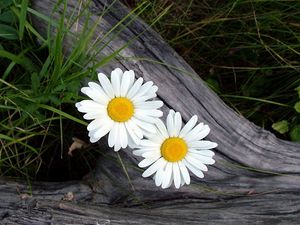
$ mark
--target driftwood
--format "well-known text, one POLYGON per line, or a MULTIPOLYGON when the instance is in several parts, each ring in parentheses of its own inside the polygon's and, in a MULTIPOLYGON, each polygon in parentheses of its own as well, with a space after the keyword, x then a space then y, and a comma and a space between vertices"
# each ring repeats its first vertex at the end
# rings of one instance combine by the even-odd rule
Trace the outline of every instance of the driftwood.
MULTIPOLYGON (((134 37, 144 32, 127 48, 120 53, 123 56, 144 58, 149 60, 127 60, 123 57, 100 69, 107 72, 116 67, 135 70, 136 74, 154 82, 159 88, 158 95, 165 103, 165 112, 171 107, 181 112, 185 121, 195 113, 212 128, 208 139, 218 143, 215 156, 216 164, 211 166, 203 180, 193 178, 192 184, 177 190, 173 189, 163 190, 155 186, 153 180, 141 178, 141 172, 136 165, 137 161, 128 149, 117 154, 108 148, 104 141, 100 145, 105 157, 100 157, 97 168, 81 181, 54 183, 36 182, 29 187, 26 182, 0 179, 0 224, 144 224, 300 224, 300 144, 281 140, 277 138, 271 133, 253 124, 232 110, 198 78, 190 66, 152 30, 140 20, 136 20, 105 48, 104 54, 109 54, 125 44, 134 37), (119 155, 123 161, 123 166, 119 162, 119 155), (152 63, 159 60, 165 64, 152 63)), ((107 31, 127 14, 128 10, 118 2, 104 17, 98 28, 99 33, 107 31)), ((34 0, 33 8, 48 15, 56 0, 34 0)), ((105 0, 94 1, 92 12, 102 12, 105 0)), ((46 24, 38 23, 36 27, 41 31, 47 29, 46 24)), ((68 7, 72 8, 78 1, 68 0, 68 7)), ((96 20, 96 16, 91 18, 96 20)))

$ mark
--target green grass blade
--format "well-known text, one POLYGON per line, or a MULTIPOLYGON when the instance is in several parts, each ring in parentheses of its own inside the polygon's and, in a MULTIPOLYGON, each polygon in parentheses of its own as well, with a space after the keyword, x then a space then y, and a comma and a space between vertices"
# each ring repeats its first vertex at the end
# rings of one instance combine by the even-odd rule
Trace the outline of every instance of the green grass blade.
POLYGON ((21 5, 21 10, 19 20, 19 39, 22 40, 24 35, 24 29, 26 21, 26 17, 28 4, 28 0, 22 0, 21 5))
POLYGON ((6 58, 20 65, 30 72, 32 72, 36 70, 36 66, 32 63, 30 59, 22 55, 16 55, 8 51, 4 50, 0 50, 0 58, 6 58))
POLYGON ((83 125, 86 126, 88 125, 88 123, 73 116, 60 110, 48 105, 40 104, 38 104, 39 107, 50 111, 62 116, 73 121, 83 125))
POLYGON ((274 105, 290 108, 292 108, 294 107, 286 104, 281 103, 268 100, 264 99, 251 97, 243 96, 231 95, 225 94, 220 96, 227 98, 232 98, 243 99, 247 100, 260 102, 274 105))

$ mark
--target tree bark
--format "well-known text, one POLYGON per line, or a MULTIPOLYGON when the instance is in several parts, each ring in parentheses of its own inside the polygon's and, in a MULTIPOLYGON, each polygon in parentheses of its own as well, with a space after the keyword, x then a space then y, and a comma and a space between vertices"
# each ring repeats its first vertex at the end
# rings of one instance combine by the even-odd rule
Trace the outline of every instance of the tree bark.
MULTIPOLYGON (((132 149, 126 149, 118 154, 109 149, 104 139, 99 144, 103 152, 94 171, 80 181, 55 183, 37 182, 28 186, 27 182, 0 179, 0 221, 4 224, 145 224, 300 224, 300 144, 278 139, 271 133, 253 124, 231 109, 211 90, 204 83, 187 63, 154 31, 140 19, 136 19, 119 33, 102 51, 102 55, 109 55, 127 43, 132 42, 128 47, 121 51, 117 58, 100 69, 108 74, 113 68, 132 69, 146 80, 151 80, 159 87, 158 96, 165 103, 164 114, 171 108, 181 113, 185 121, 195 114, 212 129, 208 139, 219 144, 215 155, 216 164, 211 166, 204 179, 193 178, 192 184, 178 190, 174 189, 163 190, 156 187, 152 179, 141 178, 142 171, 137 166, 137 158, 131 154, 132 149)), ((95 33, 103 35, 128 14, 129 10, 117 1, 105 14, 95 33)), ((56 1, 52 0, 32 1, 34 9, 49 16, 56 1)), ((96 14, 105 10, 111 1, 95 0, 90 9, 93 14, 90 20, 95 21, 99 18, 96 14)), ((41 32, 47 31, 47 24, 36 20, 36 28, 41 32)), ((68 0, 68 11, 71 12, 78 4, 76 0, 68 0)), ((65 45, 69 48, 75 44, 71 38, 65 45)), ((79 26, 83 25, 81 20, 79 26)))

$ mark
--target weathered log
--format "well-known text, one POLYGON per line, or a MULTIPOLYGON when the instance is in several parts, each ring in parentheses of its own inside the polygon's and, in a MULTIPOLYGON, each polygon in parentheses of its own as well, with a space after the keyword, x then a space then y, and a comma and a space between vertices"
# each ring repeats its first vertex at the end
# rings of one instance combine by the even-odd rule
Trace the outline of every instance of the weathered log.
MULTIPOLYGON (((208 139, 218 143, 215 156, 216 164, 211 167, 203 180, 193 178, 193 183, 178 190, 172 189, 164 190, 157 188, 152 179, 142 179, 140 170, 136 165, 137 160, 129 149, 119 152, 124 164, 119 164, 119 155, 108 148, 104 141, 99 143, 104 155, 99 158, 98 167, 81 181, 54 183, 35 182, 29 187, 25 182, 0 179, 0 221, 4 224, 162 224, 300 224, 300 144, 281 140, 268 131, 256 126, 226 106, 220 98, 208 88, 192 69, 159 35, 138 19, 133 22, 120 33, 102 52, 106 55, 110 54, 138 35, 135 41, 121 52, 119 58, 100 70, 109 73, 113 68, 132 69, 146 80, 151 80, 159 87, 158 96, 165 103, 164 112, 171 108, 181 112, 185 121, 195 114, 212 128, 208 139), (148 60, 127 59, 128 57, 137 57, 148 60), (163 62, 163 64, 153 63, 153 61, 163 62)), ((121 3, 115 3, 104 17, 97 29, 99 34, 107 31, 127 14, 128 10, 121 3)), ((56 1, 52 0, 39 1, 35 0, 32 7, 45 14, 49 14, 56 1)), ((91 11, 100 13, 107 3, 103 0, 95 0, 91 11)), ((72 10, 78 2, 74 0, 68 0, 68 10, 72 10)), ((46 30, 48 25, 39 22, 36 27, 41 31, 46 30)), ((91 19, 96 21, 98 16, 94 15, 91 19)), ((66 45, 72 46, 72 41, 66 45)))

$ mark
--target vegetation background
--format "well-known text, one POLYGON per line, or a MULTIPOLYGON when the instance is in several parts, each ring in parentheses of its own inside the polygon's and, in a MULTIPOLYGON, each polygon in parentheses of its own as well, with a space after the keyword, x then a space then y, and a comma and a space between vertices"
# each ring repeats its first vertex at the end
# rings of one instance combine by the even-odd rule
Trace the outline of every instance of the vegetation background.
MULTIPOLYGON (((112 55, 104 57, 102 61, 96 63, 93 58, 125 27, 118 23, 104 38, 91 42, 95 28, 103 15, 111 9, 100 13, 98 22, 92 25, 89 21, 90 14, 88 7, 91 1, 78 1, 78 7, 82 8, 82 13, 66 14, 67 5, 65 0, 58 0, 57 7, 63 5, 60 21, 54 21, 31 8, 29 0, 0 0, 0 175, 46 180, 58 180, 75 179, 81 177, 94 166, 97 156, 102 152, 96 147, 88 144, 85 127, 86 123, 80 119, 81 115, 75 110, 74 103, 82 99, 78 94, 83 78, 95 79, 97 69, 114 58, 126 45, 112 55), (71 30, 80 16, 88 19, 73 50, 65 57, 63 43, 67 35, 73 37, 71 30), (39 34, 33 25, 32 16, 48 23, 49 29, 46 36, 39 34), (74 152, 71 157, 68 153, 69 147, 75 143, 85 145, 84 150, 74 152), (55 36, 50 35, 53 27, 58 31, 55 36), (92 42, 92 46, 87 45, 92 42)), ((143 1, 123 0, 124 4, 132 8, 132 12, 122 22, 130 23, 137 14, 162 35, 164 39, 184 57, 207 84, 233 109, 258 125, 273 132, 281 138, 294 141, 300 141, 300 64, 299 60, 300 50, 300 2, 291 0, 234 0, 224 1, 188 0, 184 1, 176 0, 143 1)))

